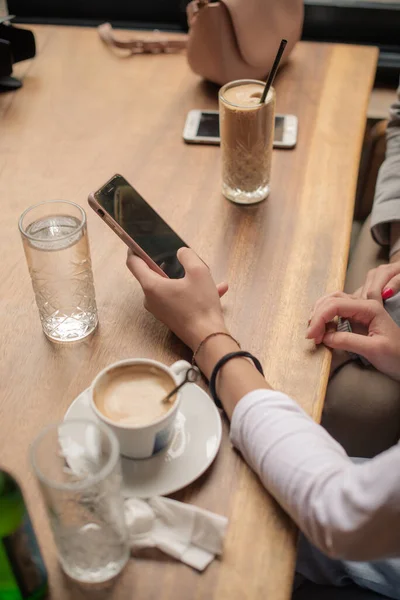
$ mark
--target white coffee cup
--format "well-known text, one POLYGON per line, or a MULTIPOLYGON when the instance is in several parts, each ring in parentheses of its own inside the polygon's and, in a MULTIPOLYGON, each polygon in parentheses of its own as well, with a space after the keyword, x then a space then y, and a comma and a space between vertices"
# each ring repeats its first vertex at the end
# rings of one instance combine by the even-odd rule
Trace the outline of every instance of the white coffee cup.
POLYGON ((127 359, 111 364, 99 373, 91 384, 90 391, 90 400, 92 409, 98 418, 114 432, 120 444, 120 453, 124 456, 136 459, 144 459, 152 456, 168 446, 173 436, 175 422, 181 401, 182 393, 180 389, 177 393, 175 401, 171 404, 171 408, 159 418, 145 425, 132 425, 115 422, 101 412, 94 401, 94 391, 108 372, 116 368, 133 365, 146 365, 165 371, 178 386, 182 382, 190 365, 187 361, 180 360, 168 367, 157 361, 149 359, 127 359))

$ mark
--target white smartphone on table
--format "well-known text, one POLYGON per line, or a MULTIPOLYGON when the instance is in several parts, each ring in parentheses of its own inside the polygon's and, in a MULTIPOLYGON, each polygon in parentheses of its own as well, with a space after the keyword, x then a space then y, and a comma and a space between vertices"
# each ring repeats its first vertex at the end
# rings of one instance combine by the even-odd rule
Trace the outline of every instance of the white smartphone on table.
MULTIPOLYGON (((184 141, 188 143, 201 144, 207 144, 220 145, 219 118, 219 112, 214 110, 191 110, 188 114, 185 125, 183 135, 184 141)), ((296 144, 297 140, 298 120, 295 115, 284 115, 276 114, 275 119, 274 148, 293 148, 296 144)))

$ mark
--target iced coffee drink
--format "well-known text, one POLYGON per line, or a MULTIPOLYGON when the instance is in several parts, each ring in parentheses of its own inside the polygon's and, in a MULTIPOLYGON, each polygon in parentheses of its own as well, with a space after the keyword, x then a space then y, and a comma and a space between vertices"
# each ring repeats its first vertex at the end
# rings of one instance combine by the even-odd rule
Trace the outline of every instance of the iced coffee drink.
POLYGON ((265 103, 260 104, 260 99, 265 85, 262 81, 250 80, 238 80, 225 85, 219 92, 220 128, 222 159, 222 190, 225 197, 234 202, 242 204, 250 204, 259 202, 269 195, 271 164, 274 134, 275 102, 275 92, 273 88, 269 90, 265 103))

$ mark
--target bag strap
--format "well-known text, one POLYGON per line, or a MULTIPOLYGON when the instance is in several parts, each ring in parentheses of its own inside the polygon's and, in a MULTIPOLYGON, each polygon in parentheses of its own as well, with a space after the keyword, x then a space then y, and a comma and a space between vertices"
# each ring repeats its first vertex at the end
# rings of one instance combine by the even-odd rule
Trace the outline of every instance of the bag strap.
POLYGON ((173 39, 161 37, 159 31, 155 30, 150 36, 123 41, 118 39, 114 34, 113 29, 110 23, 105 23, 97 27, 101 39, 107 46, 120 49, 128 50, 130 54, 143 54, 147 53, 154 54, 179 52, 187 47, 187 35, 183 36, 179 39, 173 39))

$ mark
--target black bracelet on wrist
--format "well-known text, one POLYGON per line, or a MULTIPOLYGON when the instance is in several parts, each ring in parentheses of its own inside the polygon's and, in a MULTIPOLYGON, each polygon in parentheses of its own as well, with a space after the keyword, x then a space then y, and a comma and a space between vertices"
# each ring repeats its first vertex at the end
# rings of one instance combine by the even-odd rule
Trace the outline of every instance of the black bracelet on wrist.
POLYGON ((235 358, 240 357, 248 358, 252 360, 257 370, 264 376, 264 373, 260 361, 250 353, 246 351, 237 351, 235 352, 229 353, 222 357, 216 364, 212 372, 209 382, 209 386, 211 395, 215 403, 218 408, 223 409, 221 402, 218 397, 216 391, 216 379, 219 371, 226 363, 235 358))

